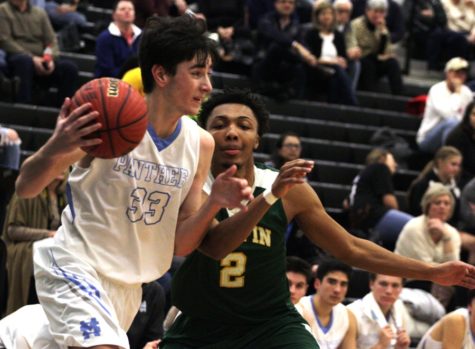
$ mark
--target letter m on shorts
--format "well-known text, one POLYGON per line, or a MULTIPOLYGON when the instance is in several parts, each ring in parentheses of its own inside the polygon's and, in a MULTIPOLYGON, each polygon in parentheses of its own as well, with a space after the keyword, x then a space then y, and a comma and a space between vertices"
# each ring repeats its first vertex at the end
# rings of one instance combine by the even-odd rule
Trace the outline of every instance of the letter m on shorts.
POLYGON ((99 324, 95 317, 91 318, 89 322, 83 321, 80 322, 80 329, 82 333, 85 340, 89 339, 92 334, 96 337, 97 337, 101 335, 101 330, 99 324))

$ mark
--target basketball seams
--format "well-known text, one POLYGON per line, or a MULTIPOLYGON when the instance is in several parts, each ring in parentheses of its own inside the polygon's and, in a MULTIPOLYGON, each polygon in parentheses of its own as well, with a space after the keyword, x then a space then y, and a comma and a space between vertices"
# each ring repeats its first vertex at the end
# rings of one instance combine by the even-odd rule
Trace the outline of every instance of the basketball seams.
MULTIPOLYGON (((99 94, 101 99, 101 103, 103 111, 103 116, 102 120, 105 122, 107 130, 110 130, 108 117, 109 117, 108 111, 107 108, 106 99, 103 93, 107 91, 107 87, 103 92, 103 87, 102 80, 100 79, 98 80, 97 80, 99 84, 99 94)), ((113 141, 112 140, 112 135, 110 131, 107 131, 107 133, 108 138, 110 147, 113 157, 116 157, 116 153, 113 141)))
POLYGON ((144 98, 129 85, 119 80, 110 78, 100 78, 89 82, 82 86, 75 94, 72 99, 72 107, 76 108, 81 105, 88 102, 92 103, 92 109, 100 113, 97 120, 102 124, 100 129, 96 131, 94 137, 99 137, 103 140, 103 144, 81 148, 94 157, 109 159, 117 157, 127 153, 134 149, 142 140, 147 128, 147 108, 144 98), (120 124, 123 120, 124 124, 120 124))

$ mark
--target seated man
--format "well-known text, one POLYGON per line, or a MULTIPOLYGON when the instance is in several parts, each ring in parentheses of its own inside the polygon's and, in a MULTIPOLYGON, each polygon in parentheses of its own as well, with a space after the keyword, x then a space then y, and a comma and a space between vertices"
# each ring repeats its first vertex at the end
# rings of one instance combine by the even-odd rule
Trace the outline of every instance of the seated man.
POLYGON ((404 318, 407 314, 403 303, 398 298, 402 290, 403 278, 379 274, 370 274, 370 286, 371 292, 367 294, 364 298, 351 303, 348 307, 356 317, 357 327, 357 348, 387 348, 390 346, 399 349, 405 349, 409 347, 410 339, 406 331, 406 327, 404 318))
POLYGON ((358 46, 361 48, 361 73, 359 81, 359 87, 364 90, 370 90, 374 91, 378 89, 378 80, 384 76, 388 77, 390 89, 392 94, 401 94, 403 88, 402 73, 398 62, 394 56, 390 33, 386 23, 385 17, 388 9, 388 0, 368 0, 366 6, 365 14, 353 20, 351 24, 358 46))
POLYGON ((300 299, 306 295, 309 285, 312 279, 311 267, 309 263, 302 259, 298 257, 292 256, 288 256, 286 260, 286 274, 289 285, 290 298, 293 304, 297 304, 300 300, 300 299))
POLYGON ((96 43, 96 60, 95 77, 114 77, 121 78, 126 71, 137 66, 136 56, 138 51, 141 33, 141 29, 134 25, 135 15, 134 3, 130 0, 119 0, 113 10, 112 16, 113 20, 108 27, 98 37, 96 43))
POLYGON ((317 292, 316 294, 304 297, 300 301, 296 306, 297 309, 310 326, 313 334, 317 340, 321 347, 331 349, 352 349, 356 347, 356 321, 354 315, 341 303, 344 299, 348 289, 348 285, 352 270, 350 266, 336 260, 325 260, 318 266, 316 279, 314 285, 317 292))
POLYGON ((475 290, 470 290, 468 294, 468 301, 467 308, 460 308, 444 316, 433 326, 429 330, 418 344, 417 349, 438 349, 443 348, 466 349, 474 348, 474 339, 473 334, 475 331, 475 313, 474 309, 475 305, 475 290))
POLYGON ((71 96, 75 90, 78 73, 77 66, 71 62, 58 59, 59 53, 56 36, 45 11, 39 7, 31 6, 27 0, 8 0, 0 5, 0 48, 7 53, 9 66, 12 74, 19 77, 21 82, 15 102, 26 103, 32 103, 33 82, 37 82, 47 86, 54 85, 58 89, 56 105, 60 106, 66 97, 71 96), (47 55, 43 54, 47 50, 52 52, 47 55))

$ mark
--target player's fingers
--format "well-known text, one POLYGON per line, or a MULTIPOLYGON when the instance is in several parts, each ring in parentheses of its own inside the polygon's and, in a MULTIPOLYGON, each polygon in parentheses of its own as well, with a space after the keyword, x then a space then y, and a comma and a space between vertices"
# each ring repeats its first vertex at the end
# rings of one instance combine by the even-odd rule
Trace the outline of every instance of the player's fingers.
POLYGON ((59 114, 59 118, 64 118, 68 115, 70 110, 71 102, 70 98, 66 97, 61 107, 59 114))
POLYGON ((298 176, 304 176, 311 172, 311 168, 306 167, 302 167, 298 166, 299 167, 292 167, 285 170, 281 173, 282 178, 283 177, 298 176))
POLYGON ((91 103, 85 103, 72 110, 67 118, 68 121, 73 122, 80 117, 90 111, 92 107, 91 103))
POLYGON ((236 165, 232 165, 225 171, 221 173, 218 177, 233 177, 237 170, 237 166, 236 165))
POLYGON ((88 135, 100 129, 103 126, 99 123, 98 123, 85 127, 82 128, 77 131, 77 136, 80 138, 88 135))
POLYGON ((84 115, 83 115, 70 124, 71 129, 76 131, 91 123, 98 124, 97 120, 98 120, 99 113, 97 111, 93 111, 89 113, 84 115))
POLYGON ((90 139, 83 139, 79 142, 78 146, 81 147, 87 147, 101 144, 103 142, 102 139, 98 138, 94 138, 90 139))

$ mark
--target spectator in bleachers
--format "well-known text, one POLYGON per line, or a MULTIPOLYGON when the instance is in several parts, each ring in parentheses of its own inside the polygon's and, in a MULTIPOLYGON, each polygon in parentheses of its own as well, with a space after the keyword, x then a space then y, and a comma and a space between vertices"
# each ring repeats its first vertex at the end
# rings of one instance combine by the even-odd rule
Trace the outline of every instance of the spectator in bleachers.
POLYGON ((463 158, 462 163, 462 168, 464 175, 468 178, 473 178, 475 175, 475 102, 472 101, 466 108, 462 121, 451 131, 447 137, 445 144, 457 148, 461 153, 463 158))
POLYGON ((411 17, 411 11, 413 11, 413 18, 412 23, 408 23, 412 29, 412 38, 414 42, 413 50, 421 50, 424 54, 428 64, 427 66, 428 70, 438 71, 443 69, 443 64, 449 59, 456 57, 461 57, 468 58, 468 43, 464 36, 447 28, 447 16, 444 8, 440 0, 407 0, 403 3, 406 10, 408 21, 411 17))
POLYGON ((397 164, 393 156, 388 150, 380 148, 376 148, 369 153, 366 159, 366 166, 354 180, 349 198, 350 220, 353 228, 360 229, 367 232, 372 230, 371 235, 382 241, 384 246, 391 250, 400 232, 406 223, 413 217, 406 213, 399 210, 399 205, 394 193, 394 189, 392 181, 392 175, 396 172, 397 164))
POLYGON ((270 95, 276 98, 284 99, 289 97, 302 96, 304 92, 305 70, 304 71, 303 61, 307 62, 310 66, 316 64, 316 59, 299 41, 302 36, 302 31, 299 19, 295 11, 295 0, 274 0, 274 10, 268 13, 259 21, 258 30, 259 45, 258 56, 258 62, 255 63, 254 79, 261 93, 270 95))
MULTIPOLYGON (((460 223, 459 227, 464 231, 473 235, 475 235, 475 177, 465 186, 462 192, 460 202, 460 223)), ((472 262, 472 264, 475 264, 475 257, 472 262)))
MULTIPOLYGON (((274 9, 274 0, 246 0, 246 11, 248 15, 249 19, 248 19, 251 29, 256 29, 261 18, 267 13, 274 9)), ((311 11, 313 0, 296 0, 296 10, 302 23, 310 22, 311 16, 311 11)))
MULTIPOLYGON (((475 45, 475 2, 472 0, 441 0, 446 13, 448 22, 447 24, 449 29, 465 39, 467 47, 468 45, 466 54, 469 54, 468 50, 473 49, 473 45, 475 45)), ((464 58, 469 59, 470 55, 465 55, 464 58)))
POLYGON ((324 92, 327 96, 328 102, 350 105, 356 105, 356 98, 353 90, 351 86, 351 81, 346 71, 347 65, 347 57, 345 39, 342 33, 336 30, 335 11, 331 3, 324 1, 319 1, 315 6, 313 10, 313 27, 306 32, 304 41, 306 46, 317 59, 316 64, 309 65, 307 70, 308 74, 307 83, 307 94, 314 92, 324 92))
POLYGON ((21 140, 17 132, 10 128, 1 127, 0 124, 0 227, 2 227, 4 222, 6 207, 14 190, 14 181, 16 176, 16 172, 19 168, 20 162, 20 150, 21 140))
POLYGON ((250 70, 253 63, 255 50, 250 31, 245 15, 245 0, 230 0, 217 2, 213 0, 197 0, 199 12, 205 16, 209 32, 216 32, 219 37, 219 52, 220 58, 215 67, 216 70, 222 70, 239 74, 250 75, 250 70))
POLYGON ((456 57, 447 62, 445 69, 446 79, 434 85, 430 88, 422 122, 417 133, 417 142, 421 150, 428 153, 435 153, 445 142, 448 135, 457 125, 462 119, 466 107, 473 99, 473 95, 471 91, 464 83, 467 77, 468 62, 462 58, 456 57))
POLYGON ((21 81, 16 101, 23 103, 32 103, 33 82, 37 82, 48 87, 52 85, 58 88, 56 105, 60 106, 66 97, 72 95, 76 88, 76 82, 78 74, 77 66, 71 62, 59 58, 59 52, 55 34, 45 11, 29 4, 27 0, 8 0, 0 5, 0 48, 6 51, 8 55, 8 63, 12 74, 19 77, 21 81), (45 55, 46 51, 51 50, 51 54, 45 55))
POLYGON ((353 91, 356 91, 357 86, 361 69, 361 65, 360 61, 361 55, 361 50, 357 44, 356 38, 351 27, 350 21, 353 6, 351 0, 337 0, 332 3, 336 12, 336 29, 344 35, 345 39, 347 59, 348 59, 348 65, 347 70, 352 82, 353 91))
POLYGON ((355 19, 351 23, 352 29, 355 35, 357 43, 362 52, 361 65, 362 65, 359 83, 359 87, 364 90, 378 90, 378 80, 385 75, 389 81, 389 86, 392 94, 401 94, 403 89, 402 73, 398 62, 394 56, 393 47, 390 35, 385 18, 388 7, 388 0, 367 0, 365 14, 355 19))
POLYGON ((27 304, 38 303, 34 286, 33 276, 32 245, 36 241, 54 236, 61 222, 61 213, 66 204, 66 186, 63 175, 56 178, 37 196, 31 199, 21 199, 15 193, 8 206, 2 237, 6 241, 8 253, 7 265, 8 273, 8 289, 7 314, 12 312, 27 304))
POLYGON ((78 11, 78 5, 81 0, 47 0, 44 7, 50 19, 53 26, 58 30, 59 30, 69 25, 74 25, 78 27, 83 29, 88 27, 88 23, 85 15, 78 11))
POLYGON ((458 218, 459 202, 461 194, 461 190, 462 186, 459 180, 459 176, 461 171, 462 155, 456 148, 449 146, 444 146, 437 151, 432 161, 428 163, 418 176, 411 184, 408 193, 409 212, 416 217, 422 214, 421 201, 424 194, 433 183, 440 183, 446 187, 451 193, 454 199, 454 212, 449 223, 457 227, 458 218))
POLYGON ((475 290, 470 290, 468 293, 468 300, 466 308, 460 308, 444 316, 432 327, 429 330, 418 344, 417 349, 435 349, 444 348, 464 349, 473 348, 475 328, 475 290))
POLYGON ((130 349, 141 349, 146 348, 148 349, 157 348, 158 341, 163 337, 163 324, 165 316, 165 294, 161 285, 157 282, 150 282, 142 285, 142 300, 138 311, 130 327, 127 332, 127 336, 129 340, 130 349))
POLYGON ((302 146, 300 136, 296 133, 292 131, 289 131, 282 134, 277 141, 275 147, 271 160, 265 163, 268 165, 278 169, 286 162, 300 158, 302 150, 302 146))
POLYGON ((135 22, 138 27, 143 28, 147 19, 151 16, 155 15, 162 16, 175 16, 184 14, 188 7, 186 0, 133 0, 136 12, 136 20, 135 22))
POLYGON ((95 77, 114 77, 121 78, 125 72, 137 65, 137 54, 142 30, 134 24, 135 16, 134 3, 130 0, 118 0, 112 14, 113 21, 109 24, 108 28, 99 35, 96 41, 96 60, 95 77))
POLYGON ((356 348, 356 319, 352 312, 348 309, 342 303, 346 296, 351 275, 352 269, 351 267, 337 260, 324 260, 319 264, 314 285, 317 292, 315 294, 304 297, 296 304, 296 308, 310 326, 312 334, 322 348, 332 348, 349 349, 356 348))
POLYGON ((409 347, 410 341, 406 326, 406 310, 402 301, 398 299, 403 287, 403 279, 399 277, 377 274, 370 274, 370 286, 371 292, 367 294, 364 298, 356 301, 348 305, 348 308, 355 316, 357 324, 357 348, 386 348, 405 349, 409 347))
MULTIPOLYGON (((405 32, 404 18, 402 9, 399 1, 397 2, 393 0, 387 0, 387 10, 385 16, 385 22, 391 39, 391 43, 395 44, 400 42, 404 38, 405 32)), ((354 6, 352 16, 353 19, 364 15, 367 9, 368 0, 352 0, 354 6)))
POLYGON ((309 263, 302 259, 298 257, 294 256, 288 256, 286 259, 286 275, 289 285, 290 299, 293 304, 297 304, 303 296, 304 297, 307 293, 307 291, 312 280, 312 276, 311 267, 309 263))
MULTIPOLYGON (((459 233, 456 228, 447 223, 453 213, 455 205, 455 201, 449 189, 440 183, 433 183, 427 190, 422 198, 421 203, 423 213, 419 216, 413 218, 405 225, 399 236, 396 244, 395 253, 408 257, 432 263, 441 263, 460 259, 461 243, 461 238, 459 233)), ((448 287, 433 284, 431 292, 447 309, 454 291, 453 287, 448 287)))

